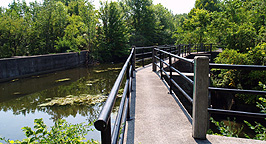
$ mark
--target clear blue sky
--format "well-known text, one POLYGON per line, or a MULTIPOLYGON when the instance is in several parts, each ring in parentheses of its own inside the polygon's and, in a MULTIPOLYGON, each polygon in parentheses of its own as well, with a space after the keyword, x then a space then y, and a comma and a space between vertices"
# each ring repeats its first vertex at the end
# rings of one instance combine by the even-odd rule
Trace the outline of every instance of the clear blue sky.
MULTIPOLYGON (((153 0, 153 3, 156 4, 160 3, 164 6, 168 8, 170 10, 175 14, 178 14, 187 13, 194 7, 195 1, 196 0, 153 0)), ((14 0, 0 0, 0 6, 7 7, 9 3, 10 3, 14 0)), ((96 9, 99 5, 99 0, 90 0, 95 2, 93 2, 96 7, 96 9)), ((25 0, 27 3, 35 1, 36 0, 25 0)), ((36 1, 42 2, 42 0, 38 0, 36 1)), ((21 1, 23 0, 19 0, 21 1)), ((115 1, 117 0, 113 0, 115 1)))

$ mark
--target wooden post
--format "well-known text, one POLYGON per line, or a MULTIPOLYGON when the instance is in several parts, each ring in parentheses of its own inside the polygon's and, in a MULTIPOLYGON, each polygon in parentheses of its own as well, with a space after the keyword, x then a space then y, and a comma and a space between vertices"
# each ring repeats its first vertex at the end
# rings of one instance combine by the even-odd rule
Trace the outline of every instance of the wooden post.
POLYGON ((194 68, 194 77, 193 96, 193 114, 192 131, 193 129, 192 135, 194 138, 201 139, 206 139, 206 135, 208 122, 208 110, 207 112, 208 104, 208 93, 209 79, 208 74, 209 76, 209 61, 208 57, 204 56, 196 56, 194 60, 195 61, 194 68))

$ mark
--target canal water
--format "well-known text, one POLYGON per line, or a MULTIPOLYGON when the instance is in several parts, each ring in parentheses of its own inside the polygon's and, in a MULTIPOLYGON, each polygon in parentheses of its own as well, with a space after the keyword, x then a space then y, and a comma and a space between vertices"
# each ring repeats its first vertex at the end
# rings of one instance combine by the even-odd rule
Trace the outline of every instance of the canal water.
MULTIPOLYGON (((20 128, 27 126, 33 128, 34 124, 34 119, 43 118, 45 124, 49 127, 54 124, 55 121, 59 119, 66 119, 68 123, 76 124, 85 122, 86 124, 92 122, 97 118, 104 103, 103 101, 92 104, 75 105, 49 106, 42 107, 41 104, 44 104, 53 99, 77 96, 94 96, 107 97, 121 69, 122 64, 101 64, 101 65, 90 67, 82 67, 46 74, 33 76, 28 78, 16 79, 4 83, 0 83, 0 136, 13 140, 21 140, 25 138, 24 133, 20 128)), ((85 137, 88 139, 100 140, 100 133, 96 130, 90 133, 85 137)), ((114 116, 117 112, 114 110, 112 115, 114 116)), ((118 107, 119 99, 115 106, 118 107)))

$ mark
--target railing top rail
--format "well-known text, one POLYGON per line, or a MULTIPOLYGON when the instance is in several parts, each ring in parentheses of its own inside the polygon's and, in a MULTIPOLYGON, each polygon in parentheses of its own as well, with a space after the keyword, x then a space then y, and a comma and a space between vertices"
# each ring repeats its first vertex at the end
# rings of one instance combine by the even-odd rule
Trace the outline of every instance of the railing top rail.
POLYGON ((111 91, 106 101, 98 118, 98 119, 94 124, 96 129, 100 131, 104 131, 107 127, 107 122, 109 121, 110 115, 114 105, 119 88, 122 82, 123 78, 125 74, 130 61, 134 51, 134 49, 132 49, 131 53, 128 58, 119 74, 111 91))
POLYGON ((266 116, 266 114, 262 113, 255 113, 251 112, 239 111, 228 110, 218 109, 208 108, 207 110, 212 113, 224 114, 233 115, 242 116, 256 118, 265 118, 266 116))
POLYGON ((211 91, 217 91, 226 92, 230 93, 228 92, 233 93, 239 93, 250 94, 265 95, 266 95, 266 91, 251 90, 236 89, 221 88, 211 87, 207 88, 211 91))
POLYGON ((192 60, 185 58, 179 56, 168 52, 163 50, 161 50, 157 48, 154 49, 158 51, 159 51, 172 56, 173 57, 177 58, 190 63, 194 63, 194 60, 192 60))
POLYGON ((142 49, 155 48, 174 48, 178 45, 160 45, 158 46, 152 46, 138 47, 134 47, 137 49, 142 49))
POLYGON ((170 46, 159 46, 155 48, 161 49, 168 48, 173 48, 170 46))
POLYGON ((229 64, 222 64, 210 63, 209 66, 210 68, 214 68, 227 69, 234 69, 249 70, 266 70, 266 66, 256 65, 239 65, 231 64, 233 65, 229 64))
POLYGON ((144 49, 153 48, 157 46, 149 46, 147 47, 135 47, 136 50, 140 49, 144 49))

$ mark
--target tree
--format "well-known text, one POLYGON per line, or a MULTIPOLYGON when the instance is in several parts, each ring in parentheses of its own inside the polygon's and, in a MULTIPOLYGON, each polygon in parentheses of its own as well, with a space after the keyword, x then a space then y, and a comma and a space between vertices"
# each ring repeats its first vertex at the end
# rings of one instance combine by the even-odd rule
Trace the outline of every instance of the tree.
POLYGON ((173 44, 174 42, 173 38, 173 34, 176 28, 174 22, 174 15, 167 9, 162 5, 160 4, 158 4, 154 6, 156 16, 158 19, 160 23, 159 24, 159 28, 160 28, 157 32, 158 39, 157 43, 160 45, 167 44, 173 44))
POLYGON ((28 25, 25 21, 22 15, 26 15, 26 11, 22 12, 22 8, 28 9, 25 5, 25 3, 23 4, 12 1, 14 2, 9 5, 9 9, 5 9, 7 10, 0 16, 0 22, 1 20, 0 27, 0 53, 1 51, 0 57, 7 57, 19 55, 24 55, 25 53, 25 49, 23 48, 27 45, 25 45, 27 30, 28 25))
POLYGON ((124 57, 128 54, 128 50, 129 46, 128 44, 129 40, 129 30, 127 26, 126 20, 123 16, 122 10, 118 3, 116 2, 109 2, 111 3, 104 2, 106 3, 102 3, 102 6, 100 10, 101 13, 100 18, 102 22, 102 27, 101 25, 98 29, 98 49, 97 53, 106 59, 104 60, 107 61, 116 61, 124 57))
POLYGON ((150 0, 134 0, 130 1, 127 1, 127 4, 131 7, 132 13, 131 13, 133 21, 134 33, 133 31, 132 36, 131 43, 136 45, 137 46, 148 46, 156 44, 158 41, 158 37, 156 37, 158 30, 160 30, 159 23, 160 23, 158 19, 156 17, 154 8, 152 5, 152 1, 150 0))
POLYGON ((210 11, 210 12, 219 11, 219 0, 196 0, 195 4, 195 8, 198 9, 204 9, 210 11))
POLYGON ((33 11, 35 15, 33 15, 34 20, 32 22, 32 28, 31 26, 32 34, 31 38, 32 43, 30 43, 30 50, 32 54, 40 54, 55 53, 56 51, 55 46, 58 39, 58 38, 63 36, 64 34, 64 30, 66 26, 66 22, 67 14, 66 8, 62 2, 48 1, 44 1, 44 6, 40 7, 37 4, 33 5, 33 8, 36 8, 36 12, 35 10, 33 11))
POLYGON ((191 34, 186 35, 187 38, 188 36, 190 40, 186 42, 189 43, 204 43, 208 41, 208 37, 207 33, 208 31, 207 27, 210 25, 211 19, 211 15, 207 10, 199 9, 194 9, 189 15, 190 18, 185 20, 183 24, 183 29, 191 33, 191 34))
POLYGON ((57 41, 57 45, 56 46, 57 50, 61 52, 70 51, 77 51, 87 49, 87 50, 91 50, 93 46, 96 32, 96 27, 97 19, 96 14, 94 10, 94 7, 88 2, 81 0, 77 0, 79 1, 72 1, 68 3, 68 14, 69 12, 70 16, 68 16, 67 21, 68 25, 66 27, 64 31, 65 34, 57 41))
POLYGON ((58 47, 57 45, 58 50, 62 50, 77 51, 84 49, 85 46, 86 48, 86 37, 83 36, 86 34, 87 29, 86 25, 82 22, 82 18, 81 17, 76 15, 72 15, 72 16, 68 18, 68 23, 69 23, 65 29, 65 31, 64 29, 65 34, 58 42, 57 40, 58 47))
POLYGON ((225 40, 228 48, 238 50, 241 52, 247 52, 246 48, 253 47, 255 46, 256 31, 255 30, 251 23, 245 23, 241 25, 238 25, 234 23, 231 23, 229 28, 227 28, 227 34, 225 40))

